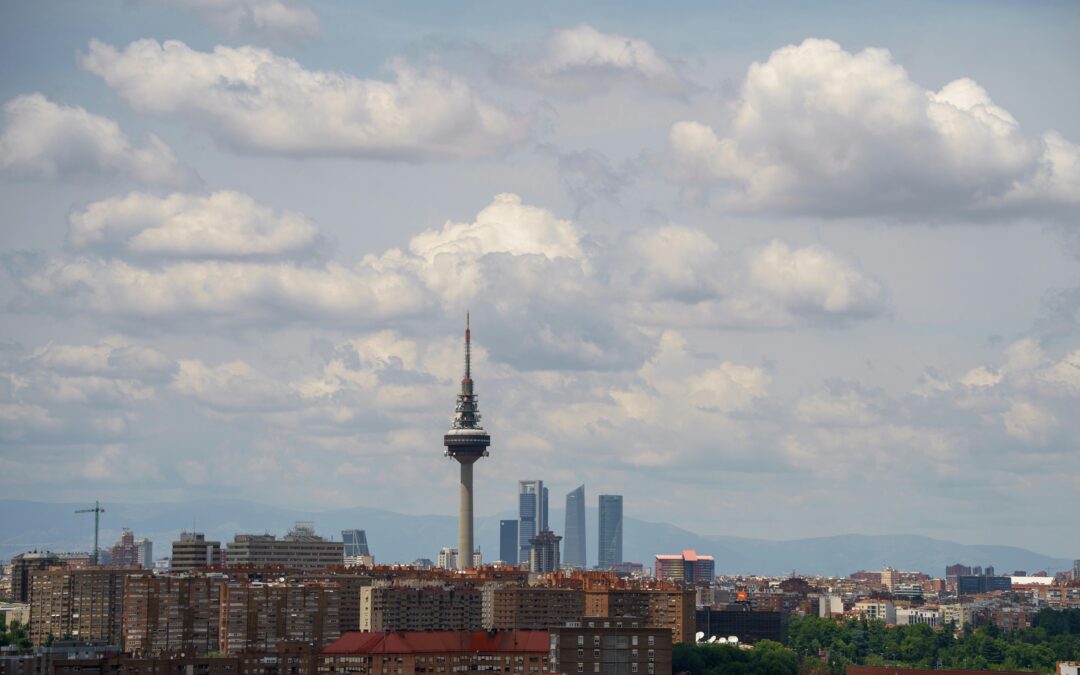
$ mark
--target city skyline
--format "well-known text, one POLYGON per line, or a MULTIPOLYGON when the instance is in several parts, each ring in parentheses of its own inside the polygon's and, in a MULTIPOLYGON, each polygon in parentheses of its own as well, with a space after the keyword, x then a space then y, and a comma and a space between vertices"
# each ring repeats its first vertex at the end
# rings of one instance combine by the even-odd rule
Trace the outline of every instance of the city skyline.
POLYGON ((7 498, 80 503, 188 503, 225 496, 316 512, 365 505, 411 514, 462 514, 464 470, 438 456, 453 398, 461 389, 461 325, 467 311, 483 334, 473 354, 494 449, 477 471, 471 512, 480 517, 512 510, 522 477, 541 477, 556 498, 581 483, 593 494, 625 494, 630 515, 709 534, 780 540, 847 534, 916 534, 965 543, 1012 544, 1074 560, 1075 498, 1080 476, 1080 241, 1080 94, 1074 87, 1080 12, 1070 3, 802 4, 608 7, 556 2, 543 15, 489 1, 460 9, 287 0, 293 12, 248 22, 260 0, 64 3, 11 0, 0 11, 0 424, 0 492, 7 498))

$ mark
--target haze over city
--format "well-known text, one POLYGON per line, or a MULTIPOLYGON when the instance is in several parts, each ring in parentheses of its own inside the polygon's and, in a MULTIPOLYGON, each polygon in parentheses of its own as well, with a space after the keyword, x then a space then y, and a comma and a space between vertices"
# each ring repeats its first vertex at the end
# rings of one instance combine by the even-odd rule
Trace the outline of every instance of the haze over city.
POLYGON ((5 2, 0 12, 0 498, 59 503, 193 503, 226 497, 308 512, 370 506, 408 514, 458 515, 458 466, 442 453, 462 381, 466 312, 471 313, 472 377, 491 447, 472 475, 477 518, 518 511, 518 480, 543 479, 555 505, 582 483, 591 509, 599 494, 623 494, 626 516, 700 532, 775 540, 844 534, 917 534, 964 543, 1018 546, 1075 560, 1080 469, 1080 87, 1080 10, 1075 3, 662 3, 393 3, 143 0, 135 2, 5 2))

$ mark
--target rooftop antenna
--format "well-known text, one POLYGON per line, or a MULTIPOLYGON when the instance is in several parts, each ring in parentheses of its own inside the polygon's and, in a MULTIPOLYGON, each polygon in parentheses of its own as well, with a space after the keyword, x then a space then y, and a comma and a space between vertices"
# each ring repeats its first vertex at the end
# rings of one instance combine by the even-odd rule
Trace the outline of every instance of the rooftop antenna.
POLYGON ((92 508, 77 510, 74 513, 94 513, 94 543, 92 557, 92 565, 97 566, 99 561, 99 532, 100 516, 105 510, 101 508, 99 502, 95 501, 95 506, 92 508))
POLYGON ((471 337, 470 312, 467 311, 467 325, 465 337, 465 380, 471 380, 471 337))

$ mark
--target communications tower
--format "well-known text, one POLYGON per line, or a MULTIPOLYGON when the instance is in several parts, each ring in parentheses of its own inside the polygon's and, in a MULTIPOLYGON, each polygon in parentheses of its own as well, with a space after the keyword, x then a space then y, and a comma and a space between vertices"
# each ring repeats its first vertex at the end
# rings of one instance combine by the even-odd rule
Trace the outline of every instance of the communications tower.
POLYGON ((444 436, 445 455, 457 461, 460 466, 460 495, 457 569, 464 570, 472 567, 474 547, 473 514, 473 464, 482 457, 488 456, 490 437, 480 424, 481 416, 478 411, 477 397, 473 392, 473 381, 471 377, 471 331, 468 313, 465 335, 465 352, 464 373, 451 428, 444 436))

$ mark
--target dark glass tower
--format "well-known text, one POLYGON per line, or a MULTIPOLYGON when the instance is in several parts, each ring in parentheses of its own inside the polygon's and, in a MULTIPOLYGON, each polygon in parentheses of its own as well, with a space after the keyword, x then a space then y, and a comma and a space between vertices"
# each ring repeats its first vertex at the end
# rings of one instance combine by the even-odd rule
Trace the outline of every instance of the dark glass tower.
POLYGON ((366 534, 364 530, 355 529, 351 530, 343 530, 341 534, 344 545, 344 557, 363 555, 370 555, 366 534))
POLYGON ((566 495, 564 551, 562 560, 564 564, 583 569, 586 567, 586 552, 585 505, 585 495, 584 484, 566 495))
POLYGON ((517 565, 519 561, 518 558, 518 520, 500 520, 500 560, 510 565, 517 565))
POLYGON ((471 327, 467 313, 467 327, 465 333, 465 356, 464 373, 451 428, 444 436, 445 455, 456 460, 460 466, 460 488, 459 531, 457 568, 463 570, 471 567, 474 547, 473 512, 473 464, 482 457, 488 456, 490 437, 480 424, 481 416, 478 410, 477 397, 473 392, 473 382, 471 378, 471 327))
POLYGON ((606 570, 622 562, 622 555, 623 497, 620 495, 599 495, 599 535, 598 568, 606 570))

